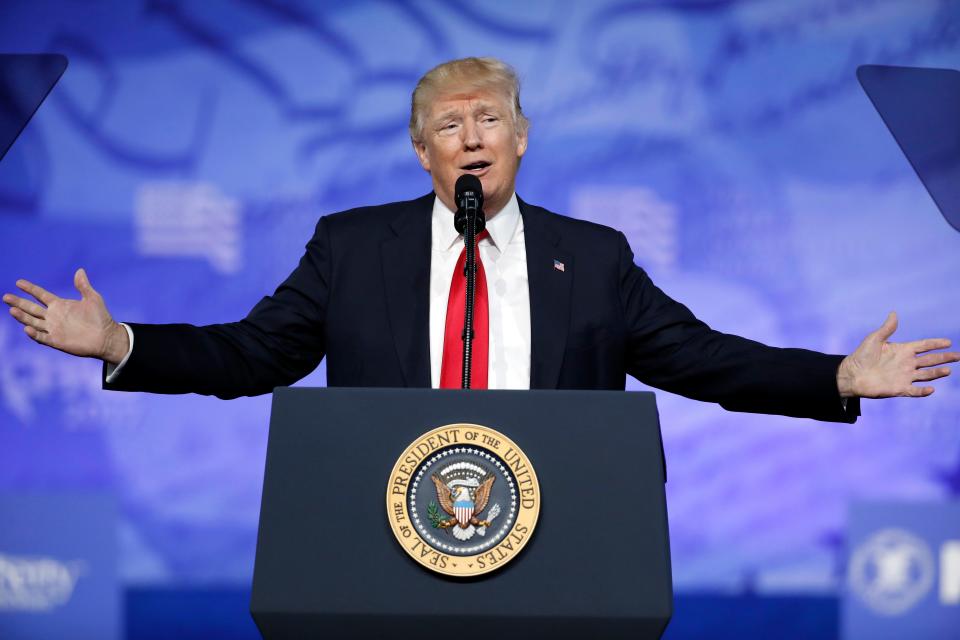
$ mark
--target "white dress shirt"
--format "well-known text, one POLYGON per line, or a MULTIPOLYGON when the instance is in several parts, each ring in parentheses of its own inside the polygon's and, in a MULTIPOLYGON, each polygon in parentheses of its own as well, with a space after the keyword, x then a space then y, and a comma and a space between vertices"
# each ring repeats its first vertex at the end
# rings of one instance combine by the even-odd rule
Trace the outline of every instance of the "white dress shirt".
MULTIPOLYGON (((478 244, 487 282, 489 318, 488 389, 529 389, 531 352, 529 293, 523 223, 517 199, 514 193, 505 207, 494 215, 488 216, 486 228, 490 235, 478 244)), ((430 324, 431 386, 439 388, 448 297, 454 269, 464 246, 462 237, 454 228, 454 213, 435 197, 432 218, 430 287, 430 324)), ((115 381, 132 353, 134 341, 133 330, 121 322, 128 334, 130 346, 125 357, 116 367, 108 364, 106 380, 108 384, 115 381)))
POLYGON ((128 350, 121 362, 116 365, 107 363, 106 372, 106 381, 108 385, 114 382, 129 359, 133 349, 134 341, 134 336, 131 327, 125 323, 120 323, 127 333, 129 343, 128 350))
MULTIPOLYGON (((479 242, 479 251, 487 282, 489 318, 488 363, 488 389, 529 389, 531 352, 529 292, 523 222, 515 193, 505 207, 494 215, 487 217, 486 229, 490 235, 479 242)), ((454 214, 437 197, 434 202, 432 221, 430 285, 430 328, 431 386, 439 388, 448 299, 454 270, 464 247, 463 237, 454 229, 454 214)))

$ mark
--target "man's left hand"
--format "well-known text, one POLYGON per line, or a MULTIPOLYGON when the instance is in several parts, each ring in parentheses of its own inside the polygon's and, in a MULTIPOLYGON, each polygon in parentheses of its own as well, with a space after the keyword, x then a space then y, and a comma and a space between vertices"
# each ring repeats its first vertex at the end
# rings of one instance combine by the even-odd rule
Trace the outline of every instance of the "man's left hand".
POLYGON ((883 398, 900 396, 923 397, 931 395, 934 391, 933 386, 917 386, 912 383, 932 381, 950 375, 950 368, 939 365, 960 361, 960 354, 953 352, 929 353, 935 350, 950 348, 952 342, 946 338, 926 339, 903 343, 896 343, 887 341, 897 328, 897 317, 895 312, 891 312, 881 327, 867 336, 855 351, 843 360, 837 372, 837 384, 841 397, 883 398))

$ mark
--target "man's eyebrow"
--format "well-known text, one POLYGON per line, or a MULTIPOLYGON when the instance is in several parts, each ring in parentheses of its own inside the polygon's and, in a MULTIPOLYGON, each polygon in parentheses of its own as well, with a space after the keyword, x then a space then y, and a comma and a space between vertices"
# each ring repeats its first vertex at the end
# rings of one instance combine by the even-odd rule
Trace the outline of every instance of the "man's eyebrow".
POLYGON ((500 110, 499 106, 495 103, 487 102, 478 102, 473 110, 474 113, 479 112, 489 112, 487 111, 499 112, 500 110))
POLYGON ((460 112, 458 109, 449 109, 435 116, 433 119, 434 122, 438 122, 453 117, 458 116, 460 112))
MULTIPOLYGON (((475 104, 471 112, 473 114, 485 112, 494 112, 499 113, 501 110, 496 103, 490 102, 482 101, 475 104)), ((461 116, 461 110, 457 108, 452 108, 438 114, 431 119, 434 123, 461 116)))

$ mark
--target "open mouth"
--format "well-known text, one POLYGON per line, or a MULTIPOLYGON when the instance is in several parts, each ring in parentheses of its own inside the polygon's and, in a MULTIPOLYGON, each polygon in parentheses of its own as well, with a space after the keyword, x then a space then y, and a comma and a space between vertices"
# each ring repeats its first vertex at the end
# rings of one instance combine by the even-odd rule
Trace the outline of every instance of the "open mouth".
POLYGON ((485 161, 478 161, 463 166, 460 168, 464 171, 472 173, 478 173, 482 172, 489 167, 492 163, 485 161))

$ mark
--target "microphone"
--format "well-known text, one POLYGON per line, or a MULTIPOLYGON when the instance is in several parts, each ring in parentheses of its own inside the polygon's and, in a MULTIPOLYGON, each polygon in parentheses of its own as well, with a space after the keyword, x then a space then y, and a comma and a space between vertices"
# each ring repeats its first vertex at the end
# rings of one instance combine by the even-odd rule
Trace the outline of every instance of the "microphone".
POLYGON ((463 174, 457 180, 455 186, 455 200, 457 207, 454 223, 458 233, 465 234, 468 219, 473 218, 475 222, 475 234, 481 233, 485 227, 485 216, 483 212, 484 197, 481 181, 477 176, 470 174, 463 174))
POLYGON ((485 216, 482 209, 484 197, 481 182, 477 176, 470 174, 463 174, 457 180, 455 186, 455 198, 457 206, 454 223, 457 231, 463 235, 465 247, 465 260, 463 276, 466 280, 464 307, 464 326, 461 336, 463 341, 462 362, 462 389, 471 389, 472 355, 473 351, 475 291, 477 270, 475 244, 477 236, 485 229, 485 216))

